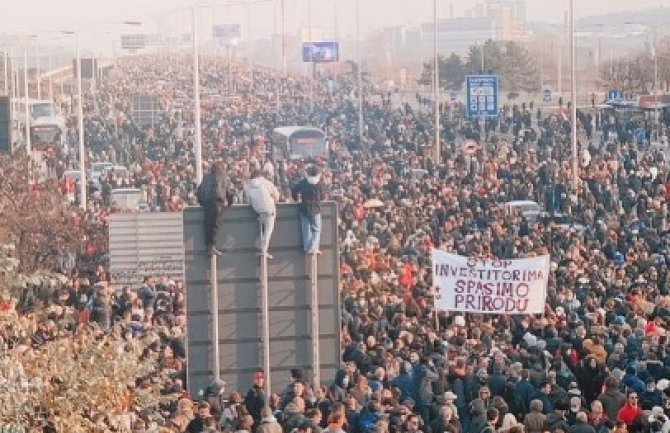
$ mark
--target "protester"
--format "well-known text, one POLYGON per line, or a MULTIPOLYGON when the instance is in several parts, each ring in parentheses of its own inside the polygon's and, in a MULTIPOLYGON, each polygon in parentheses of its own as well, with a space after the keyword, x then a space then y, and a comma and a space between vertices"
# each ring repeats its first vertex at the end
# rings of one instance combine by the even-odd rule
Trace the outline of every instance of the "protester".
POLYGON ((273 257, 268 253, 270 241, 274 228, 276 213, 276 203, 279 199, 279 192, 273 183, 262 176, 262 172, 258 168, 251 171, 251 178, 245 185, 244 192, 247 199, 254 211, 258 214, 259 228, 260 233, 258 242, 260 253, 269 258, 273 257))
POLYGON ((204 236, 205 244, 211 254, 216 255, 222 254, 216 247, 216 241, 219 228, 221 223, 220 219, 224 208, 231 205, 233 200, 230 188, 230 180, 226 171, 225 165, 221 162, 217 162, 212 165, 211 172, 207 174, 197 189, 197 195, 198 201, 204 209, 204 236))
POLYGON ((320 254, 320 240, 322 223, 320 202, 325 199, 325 190, 321 179, 321 175, 316 166, 312 165, 307 168, 305 178, 298 183, 292 190, 292 196, 294 201, 300 201, 299 214, 303 245, 306 254, 320 254))

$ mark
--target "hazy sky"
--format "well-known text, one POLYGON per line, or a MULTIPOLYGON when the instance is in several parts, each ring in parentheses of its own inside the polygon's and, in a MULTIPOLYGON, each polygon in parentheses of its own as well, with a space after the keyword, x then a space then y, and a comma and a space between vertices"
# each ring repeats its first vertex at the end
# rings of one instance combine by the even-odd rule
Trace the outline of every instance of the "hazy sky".
MULTIPOLYGON (((176 34, 190 32, 191 22, 189 7, 193 0, 0 0, 2 11, 0 15, 0 32, 15 34, 40 32, 42 41, 54 41, 55 31, 66 29, 76 29, 80 31, 83 46, 91 45, 91 40, 99 41, 103 38, 109 39, 123 32, 154 32, 158 29, 176 34), (126 28, 119 22, 132 19, 142 21, 142 28, 126 28)), ((234 0, 238 2, 250 1, 256 4, 249 6, 222 6, 227 0, 200 0, 201 8, 199 14, 199 24, 201 28, 201 38, 209 38, 213 23, 239 22, 245 28, 251 21, 251 34, 257 37, 270 35, 278 27, 279 19, 279 0, 234 0)), ((429 0, 360 0, 362 30, 390 25, 415 24, 431 19, 433 2, 429 0)), ((312 0, 312 27, 323 29, 322 37, 333 37, 336 24, 340 36, 352 35, 355 29, 354 8, 355 0, 312 0)), ((670 8, 670 0, 575 0, 577 17, 606 12, 616 12, 662 6, 670 8)), ((568 5, 568 0, 526 0, 528 20, 560 22, 568 5)), ((285 0, 286 32, 297 34, 298 28, 307 26, 307 5, 310 0, 285 0)), ((447 18, 452 3, 455 15, 462 14, 476 4, 478 0, 438 0, 438 16, 447 18)))

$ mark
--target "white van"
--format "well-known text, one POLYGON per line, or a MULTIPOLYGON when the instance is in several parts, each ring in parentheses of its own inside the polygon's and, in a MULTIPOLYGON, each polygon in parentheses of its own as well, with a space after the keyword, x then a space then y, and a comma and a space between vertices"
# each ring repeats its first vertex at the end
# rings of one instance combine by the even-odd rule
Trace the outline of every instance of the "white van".
POLYGON ((112 190, 111 195, 111 200, 112 206, 122 211, 147 212, 149 209, 145 201, 144 194, 141 189, 133 188, 120 188, 112 190))
POLYGON ((94 185, 99 185, 101 175, 106 168, 112 167, 115 165, 110 162, 95 162, 97 163, 92 163, 90 173, 90 178, 94 185))
POLYGON ((530 222, 534 222, 538 219, 539 215, 542 211, 540 206, 537 202, 529 200, 518 200, 514 201, 510 201, 505 203, 505 207, 506 211, 510 214, 514 213, 518 211, 530 222))

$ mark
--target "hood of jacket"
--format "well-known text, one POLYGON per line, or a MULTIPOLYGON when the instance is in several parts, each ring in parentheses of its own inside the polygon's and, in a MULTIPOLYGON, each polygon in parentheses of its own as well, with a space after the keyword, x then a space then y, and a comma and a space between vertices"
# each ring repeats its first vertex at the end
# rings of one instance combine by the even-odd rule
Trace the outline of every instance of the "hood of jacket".
POLYGON ((287 415, 293 415, 301 413, 297 405, 293 403, 289 403, 284 410, 287 415))
POLYGON ((272 415, 265 417, 261 418, 261 424, 276 423, 277 423, 277 420, 274 415, 272 415))
POLYGON ((263 180, 263 179, 259 177, 260 178, 254 178, 249 180, 248 183, 248 187, 251 188, 260 188, 262 184, 263 180))

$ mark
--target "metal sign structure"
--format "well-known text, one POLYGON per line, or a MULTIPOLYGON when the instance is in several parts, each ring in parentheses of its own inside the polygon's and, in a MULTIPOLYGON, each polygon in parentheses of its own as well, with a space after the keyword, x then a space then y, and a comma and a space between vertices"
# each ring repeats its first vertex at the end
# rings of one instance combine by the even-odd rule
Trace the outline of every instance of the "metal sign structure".
POLYGON ((471 117, 497 117, 499 114, 499 106, 498 102, 499 96, 499 78, 495 75, 467 75, 466 81, 468 115, 471 117))
POLYGON ((609 89, 607 93, 607 100, 610 101, 619 101, 623 100, 623 94, 620 90, 616 89, 609 89))
POLYGON ((157 277, 166 276, 173 279, 184 280, 183 220, 181 212, 156 212, 154 213, 120 213, 111 215, 109 226, 110 272, 113 285, 118 288, 124 286, 139 287, 144 276, 157 277))
POLYGON ((240 24, 216 24, 218 25, 213 25, 212 29, 214 38, 220 39, 228 41, 241 38, 241 28, 240 24))
POLYGON ((340 343, 339 258, 337 228, 338 213, 336 202, 323 202, 322 207, 321 255, 316 259, 317 273, 311 273, 311 264, 302 247, 297 204, 278 204, 276 223, 269 250, 274 257, 263 268, 257 254, 255 242, 259 231, 257 217, 248 205, 236 205, 224 210, 217 246, 224 253, 216 258, 216 272, 212 272, 211 259, 203 239, 203 213, 201 207, 188 207, 183 211, 187 307, 187 379, 189 390, 195 396, 211 382, 217 365, 220 378, 226 382, 229 389, 247 389, 252 385, 252 373, 264 365, 263 324, 262 310, 268 307, 269 361, 273 392, 281 392, 288 383, 291 369, 301 368, 306 378, 311 378, 320 373, 321 383, 331 383, 340 364, 340 343), (218 331, 214 335, 213 300, 218 304, 218 331), (314 287, 318 290, 316 324, 313 308, 315 291, 314 287), (267 291, 267 305, 263 305, 263 280, 267 291), (211 279, 217 283, 216 297, 212 296, 211 279), (316 361, 320 368, 314 369, 314 347, 318 347, 316 361), (218 340, 218 351, 213 346, 213 340, 218 340), (217 352, 218 363, 212 362, 217 352), (314 330, 319 338, 311 338, 314 330))
POLYGON ((548 86, 544 86, 542 91, 543 101, 544 102, 551 102, 552 98, 552 91, 550 87, 548 86))
POLYGON ((122 49, 132 50, 136 50, 145 48, 146 44, 146 38, 144 34, 126 34, 121 36, 121 45, 122 49))
POLYGON ((302 58, 303 62, 318 63, 322 63, 339 62, 339 46, 338 42, 332 41, 319 41, 317 42, 305 42, 302 46, 302 58))
POLYGON ((157 125, 162 120, 162 113, 158 97, 153 95, 134 95, 132 102, 132 107, 133 109, 132 114, 133 122, 140 127, 157 125))

